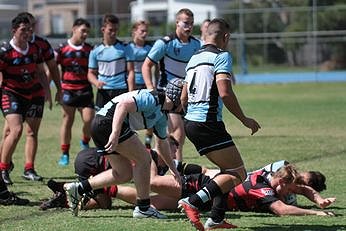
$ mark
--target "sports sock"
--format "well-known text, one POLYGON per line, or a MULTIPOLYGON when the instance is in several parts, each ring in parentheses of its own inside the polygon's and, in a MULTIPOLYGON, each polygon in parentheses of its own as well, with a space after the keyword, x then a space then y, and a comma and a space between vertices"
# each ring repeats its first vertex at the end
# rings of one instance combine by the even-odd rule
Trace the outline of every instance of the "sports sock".
POLYGON ((140 210, 143 211, 147 211, 149 209, 150 205, 150 199, 137 199, 137 203, 136 203, 140 210))
POLYGON ((34 169, 34 163, 30 162, 26 162, 28 163, 25 163, 24 170, 26 171, 30 169, 34 169))
POLYGON ((228 193, 224 193, 226 194, 219 195, 215 197, 213 201, 213 205, 211 211, 211 216, 210 216, 214 222, 218 223, 222 222, 225 216, 225 212, 227 211, 227 201, 228 193))
POLYGON ((65 155, 69 155, 70 144, 62 144, 61 147, 62 153, 65 155))
POLYGON ((82 195, 86 193, 90 193, 92 190, 92 188, 88 180, 85 180, 81 181, 78 185, 78 192, 81 196, 82 195))
POLYGON ((0 170, 9 170, 10 166, 10 163, 8 163, 0 162, 0 170))
POLYGON ((220 188, 216 183, 215 181, 211 180, 209 183, 195 194, 191 196, 190 196, 188 200, 190 204, 194 205, 195 207, 200 208, 204 205, 203 204, 211 200, 217 196, 222 194, 222 192, 220 188))
POLYGON ((109 188, 108 195, 111 197, 116 198, 118 190, 118 189, 117 185, 113 185, 109 188))
POLYGON ((83 135, 81 142, 82 140, 83 144, 87 145, 85 144, 88 144, 91 138, 87 136, 83 135))

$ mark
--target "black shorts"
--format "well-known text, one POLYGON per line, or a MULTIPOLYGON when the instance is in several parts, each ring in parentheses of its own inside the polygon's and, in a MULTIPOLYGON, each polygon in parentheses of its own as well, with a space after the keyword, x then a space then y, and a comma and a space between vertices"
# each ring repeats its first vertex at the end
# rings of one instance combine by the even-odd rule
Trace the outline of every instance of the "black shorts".
POLYGON ((96 108, 97 110, 101 109, 103 106, 115 97, 124 93, 128 92, 128 89, 122 89, 110 90, 100 89, 97 91, 96 100, 96 104, 95 102, 96 108))
POLYGON ((45 98, 43 97, 35 97, 37 98, 33 98, 30 102, 31 102, 26 114, 26 117, 29 118, 42 118, 43 116, 44 108, 45 98))
MULTIPOLYGON (((110 164, 109 163, 105 157, 101 155, 100 154, 97 150, 97 148, 90 148, 80 151, 77 155, 74 163, 75 171, 75 172, 78 176, 78 180, 81 181, 89 179, 91 177, 111 168, 110 164)), ((93 190, 93 191, 89 196, 93 198, 98 194, 100 194, 104 193, 104 189, 102 187, 101 189, 93 190)))
POLYGON ((144 84, 136 84, 136 85, 135 89, 138 90, 142 89, 146 89, 146 85, 144 84))
MULTIPOLYGON (((105 116, 96 115, 93 120, 91 126, 91 136, 99 152, 103 152, 103 154, 107 154, 104 151, 104 147, 107 143, 110 135, 112 131, 112 120, 104 117, 105 116)), ((122 126, 119 138, 118 143, 120 143, 131 137, 131 136, 135 134, 135 132, 131 130, 131 129, 127 123, 123 123, 122 126)))
POLYGON ((102 160, 102 156, 98 154, 97 149, 98 148, 90 148, 80 151, 77 155, 74 164, 75 169, 75 173, 77 174, 80 181, 87 179, 91 176, 94 176, 104 171, 105 169, 104 164, 102 160))
POLYGON ((86 108, 84 107, 94 108, 94 97, 93 93, 92 88, 91 86, 84 89, 78 90, 63 90, 62 104, 67 106, 79 108, 86 108))
POLYGON ((7 91, 2 89, 1 92, 1 109, 4 117, 6 117, 6 115, 13 114, 18 114, 22 115, 23 119, 24 120, 29 109, 31 105, 31 101, 14 93, 10 91, 7 91))
POLYGON ((216 122, 197 122, 186 120, 184 120, 185 133, 188 138, 194 145, 200 155, 204 155, 212 151, 219 150, 234 145, 231 135, 228 134, 222 121, 216 122))

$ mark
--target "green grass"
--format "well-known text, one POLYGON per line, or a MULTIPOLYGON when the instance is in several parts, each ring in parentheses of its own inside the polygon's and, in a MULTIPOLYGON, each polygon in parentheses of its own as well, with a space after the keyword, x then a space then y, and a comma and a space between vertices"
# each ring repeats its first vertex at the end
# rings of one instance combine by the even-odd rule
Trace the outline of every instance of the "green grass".
MULTIPOLYGON (((337 196, 337 202, 331 206, 330 210, 334 211, 338 216, 334 217, 318 217, 314 216, 292 217, 278 217, 268 214, 237 212, 227 212, 227 218, 240 227, 236 230, 331 230, 346 230, 346 201, 345 197, 346 157, 346 83, 303 83, 301 84, 264 85, 236 85, 234 89, 243 108, 247 115, 256 118, 263 128, 254 136, 250 136, 250 131, 244 127, 227 112, 224 113, 224 119, 228 130, 233 136, 246 164, 248 170, 255 169, 275 160, 284 159, 296 164, 300 170, 319 170, 327 176, 327 190, 321 194, 326 197, 337 196)), ((49 189, 42 183, 24 181, 21 177, 23 166, 23 138, 18 146, 14 155, 15 168, 11 176, 15 183, 9 189, 32 201, 29 206, 0 206, 0 230, 151 230, 193 230, 183 214, 177 212, 167 212, 169 219, 164 221, 150 220, 136 220, 131 218, 132 207, 118 201, 113 200, 113 210, 97 210, 82 212, 78 218, 72 216, 68 210, 59 210, 41 211, 37 208, 41 201, 51 196, 49 189)), ((70 180, 74 178, 73 164, 63 169, 56 164, 60 155, 59 140, 59 129, 61 113, 60 108, 56 106, 51 111, 46 110, 39 137, 40 141, 36 165, 37 171, 44 176, 46 180, 51 177, 63 180, 70 180)), ((206 159, 198 156, 188 140, 184 148, 186 161, 200 163, 210 167, 214 167, 206 159)), ((71 147, 72 159, 79 150, 79 142, 81 123, 78 115, 73 130, 73 139, 71 147)), ((299 203, 307 208, 318 209, 304 198, 299 197, 299 203)), ((207 215, 201 219, 205 220, 207 215)))

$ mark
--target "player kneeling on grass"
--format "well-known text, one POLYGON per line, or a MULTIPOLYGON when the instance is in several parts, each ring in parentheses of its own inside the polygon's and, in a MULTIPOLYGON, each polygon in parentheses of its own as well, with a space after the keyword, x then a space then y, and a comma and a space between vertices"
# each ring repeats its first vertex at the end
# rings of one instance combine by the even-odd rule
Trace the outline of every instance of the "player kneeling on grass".
MULTIPOLYGON (((83 150, 78 153, 74 162, 75 172, 78 176, 78 180, 81 181, 86 180, 102 172, 111 168, 110 164, 106 157, 99 155, 96 148, 88 148, 83 150)), ((119 189, 119 194, 118 191, 117 186, 113 185, 111 186, 96 190, 91 193, 91 192, 83 198, 81 205, 81 209, 87 210, 100 208, 101 209, 111 209, 111 198, 115 198, 118 193, 119 199, 123 200, 129 203, 134 203, 136 200, 136 190, 131 188, 126 190, 126 194, 122 198, 123 193, 119 189), (131 198, 131 200, 126 200, 127 196, 131 198), (131 195, 131 189, 133 192, 131 195)), ((53 208, 69 208, 68 203, 67 196, 63 187, 66 182, 57 182, 51 178, 46 185, 54 192, 53 197, 48 200, 43 202, 40 206, 40 210, 45 210, 53 208)))
MULTIPOLYGON (((85 196, 81 204, 82 209, 88 210, 89 209, 111 209, 111 199, 116 198, 123 201, 134 204, 136 201, 136 192, 135 188, 122 186, 118 188, 115 184, 92 192, 85 196)), ((81 181, 85 180, 111 168, 110 164, 106 157, 99 155, 96 148, 90 148, 83 150, 78 153, 74 162, 75 172, 78 176, 78 180, 81 181)), ((65 182, 57 182, 51 179, 49 180, 47 186, 54 192, 53 197, 41 204, 40 209, 44 210, 52 208, 68 208, 67 198, 63 186, 65 182)), ((154 178, 153 187, 157 184, 155 183, 156 175, 165 175, 169 169, 160 156, 155 150, 149 148, 148 153, 150 153, 152 160, 152 180, 154 178)), ((181 175, 193 173, 201 173, 206 171, 206 169, 200 166, 193 164, 189 164, 178 162, 174 162, 178 164, 177 169, 181 175)), ((175 138, 169 135, 168 139, 169 141, 172 158, 174 158, 176 149, 179 145, 175 138)), ((171 177, 170 180, 175 181, 171 177)))

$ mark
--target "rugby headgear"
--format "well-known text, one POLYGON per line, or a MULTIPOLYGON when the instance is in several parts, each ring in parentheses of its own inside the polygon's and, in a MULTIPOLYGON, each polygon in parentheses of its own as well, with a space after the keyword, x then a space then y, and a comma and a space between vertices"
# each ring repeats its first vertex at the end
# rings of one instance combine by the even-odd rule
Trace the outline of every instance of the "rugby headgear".
POLYGON ((182 92, 183 82, 183 81, 179 79, 175 79, 173 80, 168 82, 167 86, 166 87, 166 96, 173 102, 174 106, 174 108, 176 108, 181 104, 180 97, 182 92))

